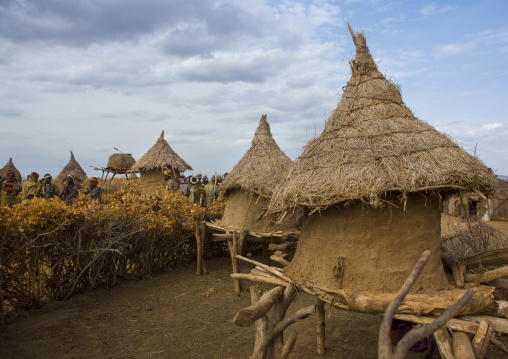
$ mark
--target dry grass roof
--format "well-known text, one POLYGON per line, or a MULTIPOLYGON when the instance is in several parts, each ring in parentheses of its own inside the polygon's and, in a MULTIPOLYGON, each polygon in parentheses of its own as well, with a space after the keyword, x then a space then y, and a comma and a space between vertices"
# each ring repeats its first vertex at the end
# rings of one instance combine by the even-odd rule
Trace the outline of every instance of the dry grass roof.
POLYGON ((379 206, 381 196, 388 191, 408 192, 450 190, 461 190, 491 192, 493 185, 493 173, 477 158, 467 153, 452 140, 428 124, 416 118, 409 108, 403 103, 399 87, 385 78, 379 71, 367 47, 363 33, 354 33, 350 30, 356 49, 356 57, 350 63, 352 75, 335 110, 328 119, 321 135, 308 142, 302 154, 293 164, 284 179, 275 190, 268 211, 281 216, 299 206, 306 207, 313 211, 322 210, 341 201, 360 200, 379 206))
POLYGON ((272 136, 269 125, 266 119, 267 115, 262 115, 250 148, 226 177, 224 181, 220 186, 221 196, 227 196, 232 190, 239 189, 256 193, 261 196, 266 198, 270 198, 274 189, 276 184, 283 178, 291 163, 291 159, 282 152, 272 136))
POLYGON ((16 181, 21 182, 22 180, 22 176, 21 174, 14 165, 12 161, 12 158, 10 158, 7 164, 1 169, 0 170, 0 176, 5 179, 7 176, 7 172, 11 170, 15 172, 15 175, 16 181))
POLYGON ((112 169, 127 170, 131 168, 135 163, 136 162, 132 154, 115 153, 110 156, 108 160, 107 167, 112 169))
POLYGON ((71 155, 70 161, 68 163, 63 169, 57 177, 57 180, 61 181, 65 180, 67 176, 72 175, 77 182, 84 181, 88 178, 86 173, 75 159, 72 151, 70 151, 71 155))
POLYGON ((148 171, 160 169, 166 167, 183 172, 186 170, 192 170, 192 167, 189 165, 172 149, 164 138, 164 132, 163 130, 155 145, 151 147, 145 155, 144 155, 132 166, 131 171, 134 172, 148 171))

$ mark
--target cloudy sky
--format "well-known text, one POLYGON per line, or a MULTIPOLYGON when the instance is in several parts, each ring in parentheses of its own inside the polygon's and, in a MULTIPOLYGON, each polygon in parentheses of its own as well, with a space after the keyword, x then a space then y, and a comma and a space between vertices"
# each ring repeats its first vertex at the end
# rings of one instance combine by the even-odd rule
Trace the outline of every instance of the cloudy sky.
POLYGON ((199 173, 228 172, 247 150, 262 114, 267 114, 274 138, 290 158, 295 159, 307 141, 322 131, 324 122, 335 108, 350 74, 348 64, 355 50, 346 25, 348 21, 355 31, 364 31, 371 51, 381 72, 401 85, 403 99, 418 117, 454 138, 470 153, 474 153, 499 174, 508 174, 508 0, 395 1, 381 0, 353 1, 175 0, 0 0, 0 168, 11 156, 19 171, 58 174, 68 161, 70 149, 89 176, 98 175, 88 165, 105 166, 115 147, 139 159, 155 142, 163 129, 171 147, 199 173))

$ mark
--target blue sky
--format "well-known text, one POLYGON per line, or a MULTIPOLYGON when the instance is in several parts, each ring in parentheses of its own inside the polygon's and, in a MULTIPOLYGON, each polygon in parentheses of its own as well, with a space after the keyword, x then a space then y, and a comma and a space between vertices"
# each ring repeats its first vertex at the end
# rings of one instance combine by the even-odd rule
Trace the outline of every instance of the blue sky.
POLYGON ((68 161, 70 149, 89 176, 98 175, 88 165, 105 166, 115 147, 139 159, 155 142, 163 129, 173 149, 195 169, 194 173, 228 172, 247 150, 262 114, 267 114, 274 138, 290 158, 295 159, 309 139, 321 132, 324 122, 335 108, 350 74, 348 63, 355 50, 346 26, 348 21, 355 31, 364 31, 372 54, 381 72, 401 85, 404 102, 417 116, 453 138, 470 153, 476 152, 480 159, 499 174, 508 174, 508 2, 504 0, 490 1, 245 1, 97 0, 79 1, 57 0, 0 0, 0 167, 11 157, 20 171, 58 174, 68 161))

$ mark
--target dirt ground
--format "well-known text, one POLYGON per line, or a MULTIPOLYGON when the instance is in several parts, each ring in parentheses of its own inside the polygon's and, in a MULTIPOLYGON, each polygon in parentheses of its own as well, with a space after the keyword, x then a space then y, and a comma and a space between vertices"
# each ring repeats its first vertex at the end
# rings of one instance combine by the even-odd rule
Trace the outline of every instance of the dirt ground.
MULTIPOLYGON (((51 358, 226 358, 248 358, 252 352, 254 340, 254 326, 245 328, 234 325, 232 319, 238 310, 250 305, 249 292, 236 296, 233 291, 233 284, 229 277, 231 266, 229 256, 212 260, 206 263, 209 274, 202 276, 195 275, 195 265, 175 269, 147 280, 136 282, 126 282, 114 288, 99 288, 89 294, 77 295, 64 302, 50 301, 44 308, 19 317, 0 328, 0 358, 24 359, 51 358)), ((289 327, 298 331, 298 338, 291 358, 338 358, 365 359, 377 357, 377 345, 380 317, 334 310, 330 314, 326 306, 327 324, 326 355, 316 354, 316 318, 312 316, 289 327)), ((289 313, 314 303, 314 297, 300 293, 290 308, 289 313)), ((487 358, 503 358, 507 357, 491 344, 487 358)), ((407 358, 420 358, 417 354, 412 353, 407 358)), ((246 271, 250 270, 250 266, 244 265, 246 271)))

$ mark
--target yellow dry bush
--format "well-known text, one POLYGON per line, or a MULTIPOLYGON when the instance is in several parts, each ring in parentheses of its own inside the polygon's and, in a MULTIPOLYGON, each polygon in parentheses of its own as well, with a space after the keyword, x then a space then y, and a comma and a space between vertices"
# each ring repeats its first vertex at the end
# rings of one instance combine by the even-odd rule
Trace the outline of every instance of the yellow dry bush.
MULTIPOLYGON (((181 192, 170 192, 162 190, 154 197, 141 199, 138 181, 116 181, 114 191, 103 191, 101 204, 88 201, 87 196, 80 194, 72 206, 67 206, 58 198, 47 200, 35 197, 29 206, 16 205, 11 209, 0 207, 0 267, 1 303, 15 309, 39 307, 48 298, 66 299, 77 292, 84 291, 99 285, 115 285, 120 278, 147 278, 166 269, 194 259, 196 252, 194 229, 194 221, 213 220, 222 216, 224 204, 218 201, 207 207, 200 207, 189 202, 181 192)), ((209 240, 204 254, 209 257, 221 254, 222 248, 209 240)))

